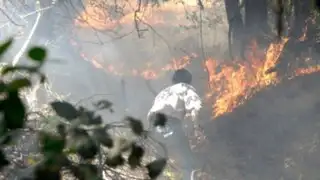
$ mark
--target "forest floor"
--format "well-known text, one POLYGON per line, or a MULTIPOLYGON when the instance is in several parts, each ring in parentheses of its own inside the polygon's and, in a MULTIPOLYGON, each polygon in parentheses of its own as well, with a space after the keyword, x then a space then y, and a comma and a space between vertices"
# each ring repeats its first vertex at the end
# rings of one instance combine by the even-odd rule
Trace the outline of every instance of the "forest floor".
POLYGON ((210 141, 211 146, 208 150, 208 156, 210 157, 214 179, 223 180, 269 180, 273 179, 289 180, 293 179, 302 180, 315 180, 320 178, 318 171, 320 160, 319 138, 320 134, 320 98, 319 94, 320 90, 320 84, 318 80, 320 77, 320 73, 312 74, 286 81, 274 87, 268 88, 258 93, 244 104, 230 113, 220 117, 205 126, 205 131, 210 141))

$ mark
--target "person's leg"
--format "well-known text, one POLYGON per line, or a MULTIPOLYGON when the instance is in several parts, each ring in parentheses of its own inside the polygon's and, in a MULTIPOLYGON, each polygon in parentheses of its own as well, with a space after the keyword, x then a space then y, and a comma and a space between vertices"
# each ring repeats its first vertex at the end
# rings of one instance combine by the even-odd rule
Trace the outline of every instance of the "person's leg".
POLYGON ((185 134, 181 121, 179 120, 180 121, 175 121, 175 122, 172 126, 174 131, 173 135, 168 140, 170 145, 168 151, 172 153, 169 154, 174 154, 174 155, 178 160, 179 166, 181 166, 183 178, 183 180, 189 180, 191 175, 191 172, 196 169, 199 168, 198 165, 198 158, 197 158, 195 153, 193 153, 190 147, 188 138, 185 134))

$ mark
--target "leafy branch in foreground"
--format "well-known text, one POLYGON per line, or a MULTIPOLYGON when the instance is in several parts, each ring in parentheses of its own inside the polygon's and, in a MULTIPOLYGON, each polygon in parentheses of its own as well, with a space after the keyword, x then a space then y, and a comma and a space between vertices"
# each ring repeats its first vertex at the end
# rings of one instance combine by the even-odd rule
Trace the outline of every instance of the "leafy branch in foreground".
MULTIPOLYGON (((139 167, 143 167, 148 170, 149 179, 155 179, 161 174, 167 163, 167 158, 162 158, 146 164, 142 160, 145 155, 145 150, 139 142, 147 137, 148 131, 144 129, 142 122, 132 117, 128 117, 119 124, 105 123, 102 117, 94 111, 81 106, 77 107, 66 101, 55 101, 50 103, 50 106, 59 118, 59 122, 55 127, 55 132, 49 132, 42 129, 35 131, 40 136, 39 140, 42 159, 27 169, 33 172, 25 174, 26 178, 38 180, 46 179, 55 180, 62 179, 61 174, 62 169, 69 169, 76 178, 82 180, 102 179, 102 166, 106 166, 110 168, 117 168, 127 164, 133 169, 139 167), (130 139, 123 137, 115 137, 110 134, 110 130, 118 126, 123 126, 130 127, 132 134, 134 138, 130 139), (71 156, 78 156, 79 160, 72 160, 71 156), (99 163, 97 166, 94 162, 93 159, 98 159, 99 163), (102 151, 106 153, 106 157, 102 157, 102 151)), ((31 76, 38 76, 41 83, 45 82, 46 78, 40 71, 46 60, 46 50, 40 47, 33 47, 27 52, 28 57, 34 62, 35 66, 5 66, 1 72, 0 89, 1 93, 0 106, 2 115, 0 121, 0 170, 12 163, 7 160, 3 150, 7 145, 11 143, 11 136, 18 136, 13 132, 26 128, 26 119, 29 114, 19 94, 23 89, 32 87, 31 76), (8 75, 17 73, 22 71, 29 76, 6 80, 8 75)), ((101 110, 109 110, 109 112, 113 112, 111 103, 107 100, 101 100, 93 104, 96 109, 101 110)), ((0 58, 9 49, 12 43, 12 38, 0 45, 0 58)), ((165 125, 166 117, 159 115, 157 120, 154 126, 161 126, 165 125)))

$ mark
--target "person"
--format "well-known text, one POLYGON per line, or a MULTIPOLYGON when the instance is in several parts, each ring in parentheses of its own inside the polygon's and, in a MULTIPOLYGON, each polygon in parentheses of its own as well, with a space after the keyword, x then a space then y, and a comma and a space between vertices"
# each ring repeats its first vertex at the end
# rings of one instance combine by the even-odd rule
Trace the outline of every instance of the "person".
POLYGON ((183 68, 175 71, 172 77, 172 85, 164 89, 157 94, 155 98, 152 106, 148 113, 147 118, 149 126, 154 134, 156 139, 166 145, 169 153, 169 156, 178 157, 177 161, 182 169, 183 180, 193 179, 197 166, 199 166, 198 160, 195 156, 190 147, 188 138, 184 130, 185 121, 191 121, 194 126, 193 128, 198 128, 198 119, 199 112, 202 107, 202 103, 201 99, 197 93, 195 88, 191 85, 192 81, 192 76, 190 72, 183 68), (167 120, 166 126, 162 128, 158 127, 153 127, 154 122, 156 119, 157 114, 162 114, 166 116, 167 120))

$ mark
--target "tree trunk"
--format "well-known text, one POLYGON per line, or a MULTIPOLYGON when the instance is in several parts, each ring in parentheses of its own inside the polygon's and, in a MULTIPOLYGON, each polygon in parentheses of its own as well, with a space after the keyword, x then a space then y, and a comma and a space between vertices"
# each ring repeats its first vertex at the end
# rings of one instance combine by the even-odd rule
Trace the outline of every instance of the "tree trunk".
POLYGON ((250 36, 250 40, 251 38, 256 39, 261 35, 265 35, 269 32, 268 19, 267 0, 245 0, 245 25, 246 31, 250 36))
POLYGON ((239 55, 243 53, 244 52, 232 52, 231 49, 241 49, 241 42, 243 39, 243 28, 244 26, 242 16, 240 10, 241 6, 240 8, 239 0, 225 0, 225 8, 226 10, 229 27, 229 32, 228 34, 230 54, 234 53, 239 55))
POLYGON ((293 9, 294 7, 293 18, 294 20, 289 32, 289 40, 285 46, 283 50, 289 53, 282 54, 280 60, 279 64, 277 65, 278 71, 279 76, 286 76, 291 74, 293 69, 298 67, 294 66, 302 63, 295 60, 300 57, 303 52, 307 52, 309 48, 313 46, 314 42, 315 30, 312 24, 311 18, 312 12, 312 1, 302 0, 293 0, 293 9))
POLYGON ((294 12, 294 22, 291 30, 290 35, 291 38, 298 39, 304 35, 305 29, 307 26, 308 21, 306 20, 310 17, 311 13, 311 1, 301 0, 293 0, 294 12))

